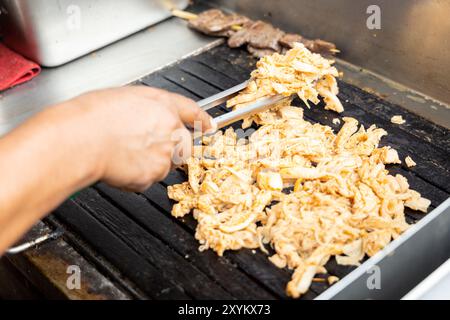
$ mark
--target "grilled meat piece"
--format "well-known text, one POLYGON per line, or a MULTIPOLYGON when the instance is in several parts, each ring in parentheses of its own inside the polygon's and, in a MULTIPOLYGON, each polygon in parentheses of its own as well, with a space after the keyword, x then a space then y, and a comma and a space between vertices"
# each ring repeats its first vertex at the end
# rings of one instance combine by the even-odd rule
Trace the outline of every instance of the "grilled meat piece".
POLYGON ((251 20, 246 17, 239 15, 234 14, 230 15, 226 15, 220 10, 216 9, 213 9, 202 12, 197 18, 189 21, 189 27, 208 35, 219 36, 223 36, 230 37, 235 31, 231 28, 234 26, 238 26, 246 24, 251 20))
POLYGON ((324 55, 333 55, 335 54, 334 50, 336 50, 336 46, 333 43, 325 41, 320 39, 315 39, 317 40, 308 40, 304 42, 303 42, 306 48, 308 48, 311 52, 318 53, 324 55))
POLYGON ((255 21, 257 22, 248 23, 240 30, 235 33, 229 38, 228 45, 233 48, 239 47, 243 45, 248 44, 252 47, 256 49, 269 49, 275 51, 280 52, 281 48, 279 41, 283 36, 284 32, 279 29, 275 28, 271 25, 267 23, 260 21, 255 21))
POLYGON ((276 51, 271 49, 262 49, 253 47, 250 45, 248 45, 247 48, 248 52, 257 58, 261 58, 265 56, 273 54, 278 51, 276 51))
POLYGON ((296 34, 285 34, 280 40, 280 44, 285 47, 289 49, 293 48, 295 42, 303 43, 307 49, 315 53, 319 53, 323 55, 331 55, 335 53, 334 50, 336 50, 336 46, 332 43, 319 39, 311 40, 304 38, 300 35, 296 34))

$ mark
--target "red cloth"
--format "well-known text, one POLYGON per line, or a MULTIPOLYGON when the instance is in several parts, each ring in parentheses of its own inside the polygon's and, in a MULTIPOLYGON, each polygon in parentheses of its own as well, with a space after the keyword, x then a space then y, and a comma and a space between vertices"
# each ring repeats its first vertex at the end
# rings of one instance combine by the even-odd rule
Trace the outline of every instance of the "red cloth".
POLYGON ((30 80, 39 74, 41 70, 40 66, 33 62, 26 59, 8 48, 1 43, 0 44, 0 91, 2 91, 12 87, 30 80))

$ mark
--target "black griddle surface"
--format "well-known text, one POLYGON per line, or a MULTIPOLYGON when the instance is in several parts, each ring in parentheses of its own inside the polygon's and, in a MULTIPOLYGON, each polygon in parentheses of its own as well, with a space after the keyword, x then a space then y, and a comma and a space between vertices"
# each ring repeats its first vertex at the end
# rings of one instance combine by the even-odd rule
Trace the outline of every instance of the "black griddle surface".
MULTIPOLYGON (((196 222, 190 215, 178 221, 170 215, 173 202, 167 198, 167 186, 186 181, 186 175, 180 171, 170 173, 166 180, 153 186, 142 194, 125 193, 100 183, 79 193, 77 197, 67 201, 55 211, 53 217, 66 226, 68 230, 83 241, 72 244, 121 288, 134 292, 135 298, 169 299, 286 299, 285 287, 290 278, 291 271, 276 268, 261 251, 242 250, 235 252, 227 252, 220 258, 213 251, 198 252, 198 243, 194 237, 196 222), (108 262, 109 268, 103 267, 104 261, 108 262)), ((450 147, 449 131, 361 89, 340 81, 340 98, 346 110, 340 115, 323 109, 323 105, 304 110, 306 119, 328 125, 337 130, 340 126, 334 125, 332 121, 335 117, 349 116, 357 118, 365 127, 374 124, 387 130, 389 135, 382 139, 382 144, 391 146, 398 150, 401 160, 409 155, 417 162, 417 166, 410 169, 403 165, 389 166, 389 171, 394 174, 399 173, 407 177, 411 187, 432 201, 432 209, 448 198, 450 191, 450 165, 449 161, 450 147), (390 123, 390 117, 401 114, 407 123, 401 126, 390 123)), ((245 51, 221 46, 187 59, 141 79, 140 84, 164 89, 184 95, 195 100, 202 99, 247 80, 257 61, 245 51)), ((339 266, 332 260, 325 266, 330 274, 342 278, 355 268, 339 266)), ((314 282, 309 291, 300 299, 312 299, 329 287, 325 282, 314 282)), ((408 222, 414 223, 425 215, 408 209, 406 213, 408 222)), ((209 111, 214 117, 226 112, 222 106, 209 111)))

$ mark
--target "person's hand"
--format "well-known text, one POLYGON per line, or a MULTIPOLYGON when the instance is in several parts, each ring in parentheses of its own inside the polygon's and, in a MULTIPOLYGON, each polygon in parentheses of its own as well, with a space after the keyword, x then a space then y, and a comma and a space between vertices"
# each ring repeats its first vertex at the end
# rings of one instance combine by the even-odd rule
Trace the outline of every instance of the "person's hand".
POLYGON ((180 160, 190 155, 192 143, 192 137, 186 126, 193 128, 201 126, 203 131, 210 131, 215 129, 211 117, 205 112, 193 101, 184 97, 158 89, 143 87, 125 87, 125 88, 105 90, 89 93, 74 99, 78 106, 82 109, 84 126, 91 137, 91 145, 97 149, 99 162, 97 163, 100 179, 108 184, 130 191, 142 191, 146 189, 152 184, 165 178, 169 172, 175 158, 175 165, 179 165, 180 160))
POLYGON ((188 157, 193 140, 185 125, 200 129, 200 123, 204 131, 214 130, 211 118, 189 99, 160 90, 143 87, 128 87, 92 92, 47 108, 31 118, 0 139, 0 178, 2 182, 0 196, 0 255, 34 224, 76 192, 100 180, 117 187, 131 191, 143 191, 153 183, 164 178, 170 170, 174 153, 188 157))

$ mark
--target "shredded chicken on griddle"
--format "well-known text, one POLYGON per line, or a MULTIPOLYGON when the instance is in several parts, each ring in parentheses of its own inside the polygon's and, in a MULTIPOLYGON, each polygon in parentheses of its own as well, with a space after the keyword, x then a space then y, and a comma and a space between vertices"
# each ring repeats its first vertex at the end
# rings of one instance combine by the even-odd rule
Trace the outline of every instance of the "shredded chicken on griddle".
MULTIPOLYGON (((341 129, 336 133, 328 126, 311 123, 303 119, 303 109, 289 105, 291 101, 286 101, 275 109, 257 117, 260 127, 247 138, 240 138, 233 128, 203 138, 203 145, 195 147, 194 154, 187 162, 188 182, 168 187, 168 196, 176 202, 171 213, 177 218, 192 212, 198 223, 195 236, 200 243, 200 250, 212 249, 221 255, 227 250, 237 250, 242 248, 259 249, 268 254, 267 245, 275 251, 268 259, 279 268, 286 267, 294 271, 286 290, 288 295, 297 298, 307 291, 317 273, 326 273, 325 265, 332 255, 340 265, 358 265, 365 256, 372 256, 409 228, 404 215, 404 207, 426 212, 430 202, 415 191, 410 189, 406 178, 401 175, 390 175, 384 165, 392 163, 400 163, 398 153, 390 147, 379 147, 380 141, 388 132, 373 125, 367 129, 359 125, 356 119, 344 117, 341 129)), ((249 88, 229 104, 238 107, 264 96, 276 93, 300 93, 303 100, 315 102, 323 87, 327 89, 327 94, 336 88, 334 77, 337 72, 328 61, 307 51, 301 44, 283 57, 278 54, 262 59, 253 75, 253 81, 249 88)), ((328 282, 333 283, 339 279, 331 275, 328 282)))
MULTIPOLYGON (((252 78, 248 87, 237 96, 231 99, 227 103, 227 107, 240 108, 259 99, 278 94, 289 96, 295 94, 303 100, 309 108, 309 101, 315 104, 319 103, 319 95, 325 100, 325 109, 333 110, 340 113, 344 110, 342 105, 337 96, 339 92, 336 79, 338 75, 338 71, 333 65, 333 61, 324 58, 318 54, 312 53, 302 44, 296 43, 293 48, 283 55, 277 53, 269 56, 264 57, 258 61, 256 70, 251 74, 252 78)), ((254 116, 244 121, 243 128, 250 127, 253 121, 260 125, 262 120, 268 121, 276 116, 273 111, 267 111, 254 116)))

